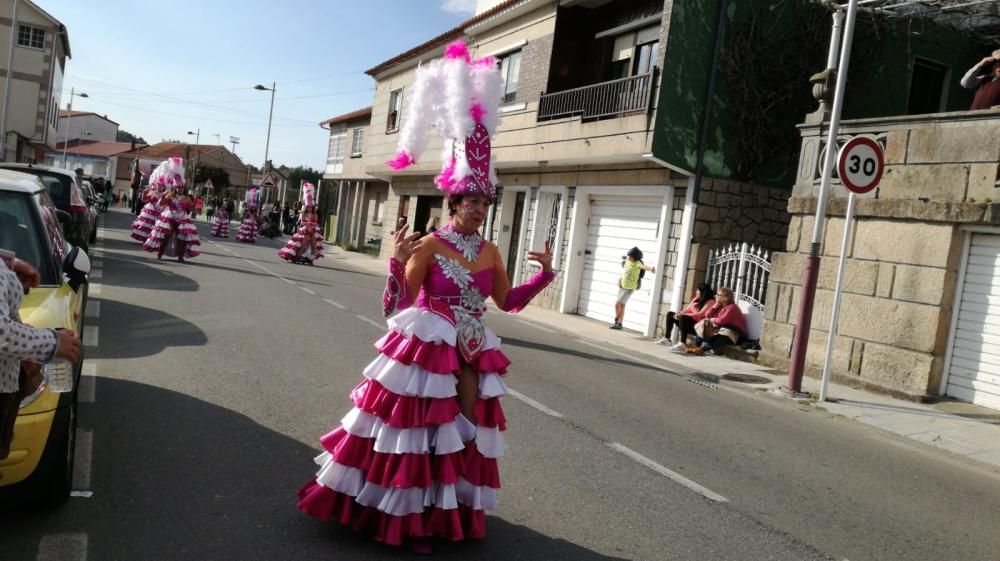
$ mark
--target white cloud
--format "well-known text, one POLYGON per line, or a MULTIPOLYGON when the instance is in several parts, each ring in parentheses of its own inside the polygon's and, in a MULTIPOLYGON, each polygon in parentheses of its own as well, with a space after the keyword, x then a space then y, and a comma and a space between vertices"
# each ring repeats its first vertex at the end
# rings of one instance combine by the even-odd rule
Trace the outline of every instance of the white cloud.
POLYGON ((476 5, 476 0, 445 0, 441 5, 442 10, 449 13, 461 15, 471 15, 475 13, 476 5))

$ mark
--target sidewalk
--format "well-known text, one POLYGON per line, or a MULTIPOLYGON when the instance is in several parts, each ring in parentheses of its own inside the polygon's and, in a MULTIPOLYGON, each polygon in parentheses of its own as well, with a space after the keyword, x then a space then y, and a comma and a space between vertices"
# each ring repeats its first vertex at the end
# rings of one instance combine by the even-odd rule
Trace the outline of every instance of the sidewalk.
MULTIPOLYGON (((897 399, 843 385, 831 383, 828 387, 829 401, 824 403, 808 400, 799 400, 800 404, 812 406, 818 411, 840 416, 984 463, 1000 471, 1000 411, 952 401, 930 404, 924 404, 897 399)), ((588 340, 611 352, 627 355, 632 358, 645 358, 648 362, 691 377, 692 381, 717 389, 787 399, 775 392, 786 380, 786 375, 764 367, 723 357, 706 356, 700 357, 675 353, 636 332, 609 330, 607 325, 581 316, 564 314, 530 305, 518 314, 519 319, 574 338, 588 340), (761 378, 754 383, 735 381, 740 376, 761 378)), ((375 274, 384 275, 387 267, 383 260, 329 246, 328 254, 332 261, 375 274)), ((802 391, 818 395, 820 383, 819 379, 805 378, 802 384, 802 391)))

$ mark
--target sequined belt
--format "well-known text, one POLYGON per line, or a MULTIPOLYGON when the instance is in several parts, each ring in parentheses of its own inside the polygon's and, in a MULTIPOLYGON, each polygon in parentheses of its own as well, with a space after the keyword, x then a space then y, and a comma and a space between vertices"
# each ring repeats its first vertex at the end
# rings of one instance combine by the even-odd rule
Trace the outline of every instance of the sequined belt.
POLYGON ((419 301, 419 307, 426 309, 444 318, 456 327, 457 343, 459 350, 467 362, 472 362, 481 352, 485 343, 485 323, 482 318, 486 310, 486 306, 479 306, 471 308, 463 304, 461 296, 431 296, 423 293, 419 301))

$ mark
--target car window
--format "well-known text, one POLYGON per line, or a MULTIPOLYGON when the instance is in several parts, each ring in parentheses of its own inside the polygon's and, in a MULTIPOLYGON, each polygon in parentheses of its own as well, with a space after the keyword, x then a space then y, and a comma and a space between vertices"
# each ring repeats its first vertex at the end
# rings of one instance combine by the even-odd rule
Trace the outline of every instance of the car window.
POLYGON ((33 210, 34 204, 28 194, 0 190, 0 247, 14 252, 17 257, 31 264, 38 269, 42 277, 42 285, 58 285, 57 275, 52 257, 46 257, 46 249, 43 244, 41 234, 43 226, 38 223, 38 218, 33 210))
POLYGON ((46 231, 51 247, 51 251, 55 259, 55 263, 57 267, 61 264, 66 250, 66 244, 54 205, 48 193, 44 191, 41 191, 36 194, 36 200, 46 231))
POLYGON ((62 174, 35 168, 19 168, 5 168, 11 170, 36 176, 40 178, 45 185, 57 207, 67 210, 70 204, 72 178, 62 174))

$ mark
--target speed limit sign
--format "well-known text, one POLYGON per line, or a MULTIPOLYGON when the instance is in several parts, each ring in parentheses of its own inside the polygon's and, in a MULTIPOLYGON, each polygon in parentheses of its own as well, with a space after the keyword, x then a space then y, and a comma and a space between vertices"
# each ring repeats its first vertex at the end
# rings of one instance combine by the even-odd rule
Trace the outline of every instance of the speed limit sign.
POLYGON ((868 193, 877 187, 884 171, 884 153, 880 145, 874 140, 868 137, 857 136, 851 139, 841 148, 838 158, 838 170, 841 181, 846 188, 855 193, 860 194, 868 193))

